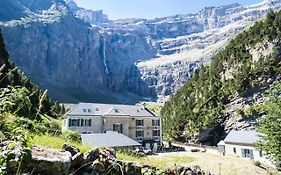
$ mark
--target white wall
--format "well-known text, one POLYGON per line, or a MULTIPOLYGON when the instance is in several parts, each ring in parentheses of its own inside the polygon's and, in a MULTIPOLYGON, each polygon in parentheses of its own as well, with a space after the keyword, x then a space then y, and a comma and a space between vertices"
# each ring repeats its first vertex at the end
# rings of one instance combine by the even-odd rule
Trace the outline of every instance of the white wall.
POLYGON ((66 129, 76 131, 80 133, 85 132, 100 133, 104 132, 102 131, 103 121, 101 116, 67 116, 66 120, 65 118, 63 124, 63 129, 66 129), (91 125, 90 127, 86 126, 80 127, 82 126, 76 127, 69 127, 69 123, 68 125, 69 119, 91 119, 91 125))
MULTIPOLYGON (((271 162, 270 160, 266 159, 266 155, 263 153, 262 152, 262 157, 260 157, 260 151, 254 148, 256 147, 252 146, 245 146, 239 145, 227 144, 226 142, 225 147, 225 153, 228 155, 238 156, 237 157, 243 158, 242 155, 242 149, 248 149, 253 150, 254 160, 257 160, 264 164, 268 165, 269 166, 274 166, 271 162), (236 155, 233 151, 233 148, 236 148, 236 155)), ((247 159, 246 157, 245 159, 247 159)))

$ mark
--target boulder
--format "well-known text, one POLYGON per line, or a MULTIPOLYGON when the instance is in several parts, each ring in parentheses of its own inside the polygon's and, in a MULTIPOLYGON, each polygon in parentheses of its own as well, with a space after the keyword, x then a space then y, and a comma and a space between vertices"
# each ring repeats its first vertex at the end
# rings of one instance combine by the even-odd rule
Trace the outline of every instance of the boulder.
POLYGON ((72 173, 79 169, 79 168, 83 166, 83 163, 82 165, 84 158, 84 154, 79 152, 80 153, 75 154, 71 159, 71 161, 70 172, 72 173))
POLYGON ((71 163, 71 155, 69 152, 65 151, 58 151, 54 149, 47 148, 35 146, 32 149, 32 158, 31 162, 27 165, 24 165, 24 169, 25 169, 29 172, 34 172, 31 174, 50 175, 67 175, 69 174, 69 170, 71 163))
POLYGON ((92 163, 91 168, 93 172, 103 173, 105 171, 105 167, 103 163, 98 160, 96 160, 92 163))
POLYGON ((62 148, 62 150, 70 152, 72 156, 73 156, 78 153, 80 152, 79 148, 74 147, 76 146, 70 145, 65 143, 62 148))
POLYGON ((110 157, 116 158, 116 151, 115 150, 111 148, 107 148, 105 151, 105 154, 110 157))
POLYGON ((85 153, 84 154, 84 160, 83 164, 85 164, 91 162, 92 162, 98 158, 99 158, 100 154, 99 148, 94 148, 90 150, 85 153))

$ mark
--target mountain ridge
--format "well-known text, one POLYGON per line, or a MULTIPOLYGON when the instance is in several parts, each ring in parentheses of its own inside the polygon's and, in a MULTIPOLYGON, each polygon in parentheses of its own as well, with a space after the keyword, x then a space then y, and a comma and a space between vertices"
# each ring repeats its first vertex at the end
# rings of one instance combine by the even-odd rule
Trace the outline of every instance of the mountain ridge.
MULTIPOLYGON (((7 44, 9 50, 15 63, 29 76, 41 86, 50 90, 50 96, 63 102, 76 102, 80 101, 91 102, 135 103, 141 100, 155 100, 160 99, 173 93, 182 86, 203 63, 210 61, 216 52, 220 50, 229 39, 241 31, 253 21, 263 15, 270 10, 274 10, 280 7, 281 1, 270 1, 246 8, 236 4, 227 6, 207 8, 199 12, 202 16, 195 17, 191 15, 177 15, 172 17, 149 20, 137 19, 128 19, 111 21, 100 11, 96 12, 77 7, 70 8, 67 4, 72 1, 61 1, 39 0, 43 4, 48 4, 39 7, 23 0, 12 0, 26 7, 31 7, 26 11, 32 11, 27 17, 14 21, 2 21, 8 15, 0 11, 0 21, 7 44), (232 22, 237 21, 233 24, 220 31, 221 26, 232 22), (232 17, 228 19, 219 16, 228 14, 232 17), (25 48, 22 52, 18 52, 18 47, 25 48), (239 16, 241 9, 243 13, 239 16)), ((11 4, 3 3, 3 8, 12 8, 11 4)))

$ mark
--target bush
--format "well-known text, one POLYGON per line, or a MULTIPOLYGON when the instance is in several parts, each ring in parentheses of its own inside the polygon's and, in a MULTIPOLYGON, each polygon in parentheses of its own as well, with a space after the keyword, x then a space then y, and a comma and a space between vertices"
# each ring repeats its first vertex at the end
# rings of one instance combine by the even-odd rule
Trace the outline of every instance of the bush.
POLYGON ((144 157, 146 157, 145 153, 132 149, 128 148, 120 148, 116 151, 122 154, 135 157, 139 158, 144 157))
POLYGON ((42 123, 42 127, 48 128, 47 129, 47 133, 51 135, 61 135, 61 125, 59 121, 52 119, 44 119, 42 123))
POLYGON ((82 140, 80 134, 78 132, 69 130, 64 130, 62 133, 62 137, 67 140, 76 142, 81 143, 82 140))
POLYGON ((254 165, 258 167, 262 166, 261 165, 261 162, 259 161, 254 161, 254 165))

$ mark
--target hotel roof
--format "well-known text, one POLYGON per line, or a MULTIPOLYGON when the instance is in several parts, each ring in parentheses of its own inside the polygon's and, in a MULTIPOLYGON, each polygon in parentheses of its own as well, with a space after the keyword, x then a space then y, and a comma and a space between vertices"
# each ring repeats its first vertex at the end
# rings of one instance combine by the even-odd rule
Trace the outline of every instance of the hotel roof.
POLYGON ((109 104, 89 103, 80 103, 77 105, 72 109, 68 112, 67 111, 66 115, 72 115, 77 116, 75 115, 86 116, 129 116, 148 117, 157 117, 157 115, 152 111, 142 106, 133 105, 129 105, 109 104))

